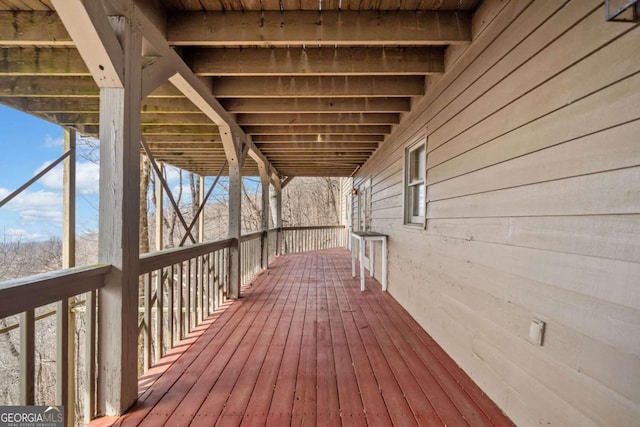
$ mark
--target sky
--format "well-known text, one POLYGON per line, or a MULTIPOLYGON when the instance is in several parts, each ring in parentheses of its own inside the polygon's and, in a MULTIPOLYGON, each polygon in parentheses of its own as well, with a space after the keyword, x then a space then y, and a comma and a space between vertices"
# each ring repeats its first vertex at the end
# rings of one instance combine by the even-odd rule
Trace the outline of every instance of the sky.
MULTIPOLYGON (((0 105, 0 201, 6 197, 63 154, 63 131, 61 127, 13 109, 0 105)), ((0 208, 0 243, 12 241, 39 241, 62 235, 62 165, 59 165, 11 201, 0 208)), ((78 140, 76 173, 77 189, 77 200, 76 221, 77 235, 98 230, 98 192, 99 170, 96 152, 78 140)), ((173 168, 168 168, 167 175, 169 185, 176 195, 180 186, 179 172, 173 168)), ((184 173, 183 194, 182 203, 190 203, 190 192, 186 175, 184 173)), ((208 178, 205 182, 206 189, 214 178, 208 178)), ((165 207, 169 203, 165 198, 165 207)))
MULTIPOLYGON (((61 155, 63 149, 62 145, 63 131, 60 127, 7 107, 0 105, 0 145, 2 154, 0 158, 0 200, 4 198, 61 155)), ((0 242, 16 240, 41 240, 61 235, 62 217, 62 172, 60 168, 55 168, 13 200, 0 208, 0 242)), ((78 186, 87 202, 97 204, 97 166, 82 161, 78 166, 78 186)), ((90 211, 86 205, 78 209, 78 215, 85 220, 92 215, 97 216, 97 210, 90 211)))

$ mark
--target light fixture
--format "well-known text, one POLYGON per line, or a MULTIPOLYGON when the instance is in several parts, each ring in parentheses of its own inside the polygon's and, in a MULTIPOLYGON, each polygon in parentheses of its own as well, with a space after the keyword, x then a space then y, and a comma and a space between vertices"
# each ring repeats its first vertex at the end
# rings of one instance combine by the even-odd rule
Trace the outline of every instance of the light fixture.
POLYGON ((605 0, 605 17, 606 21, 621 22, 638 22, 640 19, 640 3, 636 0, 605 0))

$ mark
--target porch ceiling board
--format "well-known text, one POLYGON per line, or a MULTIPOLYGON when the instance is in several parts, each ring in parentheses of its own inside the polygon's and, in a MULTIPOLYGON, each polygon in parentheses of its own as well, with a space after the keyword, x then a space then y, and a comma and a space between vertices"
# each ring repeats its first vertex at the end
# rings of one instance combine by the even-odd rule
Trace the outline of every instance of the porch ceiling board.
POLYGON ((168 16, 167 37, 171 44, 179 46, 275 46, 310 45, 316 46, 327 45, 332 46, 362 44, 386 46, 391 45, 446 45, 470 41, 471 37, 470 14, 466 12, 446 11, 392 11, 384 12, 372 11, 325 10, 321 11, 290 11, 238 12, 228 11, 224 13, 207 12, 195 13, 191 12, 173 13, 168 16))

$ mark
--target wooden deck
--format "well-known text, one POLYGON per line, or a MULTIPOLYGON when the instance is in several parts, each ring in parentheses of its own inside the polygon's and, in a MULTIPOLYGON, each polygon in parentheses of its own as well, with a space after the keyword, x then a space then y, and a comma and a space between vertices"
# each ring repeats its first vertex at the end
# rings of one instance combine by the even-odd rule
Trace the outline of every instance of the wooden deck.
POLYGON ((140 380, 140 398, 137 406, 121 418, 96 420, 92 425, 209 426, 282 426, 286 425, 305 426, 412 426, 513 425, 502 413, 398 304, 390 295, 381 292, 379 282, 367 278, 367 290, 360 293, 358 280, 351 278, 349 253, 343 249, 330 250, 282 256, 249 287, 244 289, 243 298, 220 309, 140 380))

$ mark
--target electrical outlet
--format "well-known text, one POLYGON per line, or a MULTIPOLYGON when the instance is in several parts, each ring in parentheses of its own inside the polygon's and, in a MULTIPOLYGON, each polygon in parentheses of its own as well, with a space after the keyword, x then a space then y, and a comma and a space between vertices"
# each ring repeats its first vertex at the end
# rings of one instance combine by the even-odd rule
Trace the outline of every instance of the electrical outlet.
POLYGON ((539 319, 535 318, 530 322, 529 335, 529 340, 534 344, 539 346, 543 346, 543 342, 545 327, 545 322, 539 319))

